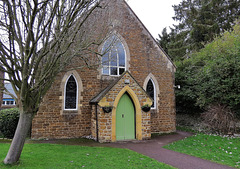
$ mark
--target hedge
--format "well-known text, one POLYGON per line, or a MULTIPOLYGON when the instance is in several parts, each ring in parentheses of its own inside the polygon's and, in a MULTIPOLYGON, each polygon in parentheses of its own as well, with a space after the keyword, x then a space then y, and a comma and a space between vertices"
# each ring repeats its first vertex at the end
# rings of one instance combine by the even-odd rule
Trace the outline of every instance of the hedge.
POLYGON ((12 108, 10 109, 4 109, 0 111, 0 131, 2 134, 4 138, 9 138, 9 139, 13 138, 18 123, 19 117, 19 110, 16 108, 12 108))

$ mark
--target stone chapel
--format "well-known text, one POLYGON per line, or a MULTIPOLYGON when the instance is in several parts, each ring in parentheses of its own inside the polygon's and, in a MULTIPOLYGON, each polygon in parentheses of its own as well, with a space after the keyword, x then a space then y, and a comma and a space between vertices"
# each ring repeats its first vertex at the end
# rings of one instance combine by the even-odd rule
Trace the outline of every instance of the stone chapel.
POLYGON ((100 142, 112 142, 126 140, 138 140, 151 139, 151 134, 156 133, 168 133, 176 131, 176 112, 175 108, 174 77, 176 67, 169 57, 157 43, 154 38, 149 32, 130 7, 124 0, 111 0, 108 5, 113 11, 109 16, 114 21, 113 32, 101 46, 99 52, 103 51, 108 46, 112 39, 115 39, 109 50, 103 55, 97 69, 86 68, 70 70, 59 74, 50 89, 45 96, 37 114, 33 120, 31 137, 34 139, 52 139, 75 138, 90 136, 100 142))

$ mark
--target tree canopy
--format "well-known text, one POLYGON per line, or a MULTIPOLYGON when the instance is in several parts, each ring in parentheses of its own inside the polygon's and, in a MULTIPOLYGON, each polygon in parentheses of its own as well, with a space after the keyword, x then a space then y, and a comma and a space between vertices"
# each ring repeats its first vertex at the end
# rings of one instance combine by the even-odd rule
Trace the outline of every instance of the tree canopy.
POLYGON ((240 26, 239 22, 233 27, 233 31, 229 32, 226 32, 220 37, 215 38, 213 42, 210 43, 198 52, 193 53, 190 58, 183 61, 176 62, 178 67, 176 75, 176 83, 182 85, 182 89, 176 92, 177 100, 177 107, 185 111, 193 113, 194 110, 198 111, 204 109, 210 105, 214 104, 218 104, 226 106, 236 113, 240 114, 240 55, 240 26))
MULTIPOLYGON (((60 1, 56 0, 15 0, 5 1, 0 1, 0 65, 0 69, 8 74, 9 79, 4 79, 11 83, 16 94, 20 112, 20 117, 17 129, 7 156, 4 161, 5 164, 11 164, 18 161, 28 132, 31 126, 32 119, 37 112, 43 97, 51 86, 57 74, 66 69, 66 66, 74 59, 82 60, 88 67, 91 60, 86 57, 86 53, 91 54, 97 54, 95 49, 102 43, 108 32, 108 27, 107 22, 100 22, 100 18, 105 17, 100 13, 93 15, 92 14, 97 8, 100 10, 101 1, 97 0, 64 0, 60 1), (74 47, 74 50, 69 50, 74 47), (100 23, 96 24, 99 20, 100 23)), ((95 57, 94 63, 98 57, 95 57)))
MULTIPOLYGON (((175 60, 180 60, 184 58, 189 57, 190 52, 197 51, 205 46, 204 45, 212 41, 216 36, 221 35, 225 31, 231 30, 235 20, 240 16, 240 0, 184 0, 178 5, 173 6, 175 13, 174 20, 179 22, 179 24, 174 26, 169 34, 168 41, 160 35, 160 44, 167 47, 168 54, 175 60)), ((166 38, 166 35, 162 36, 166 38)))
POLYGON ((157 40, 161 46, 165 49, 168 54, 174 61, 177 67, 176 78, 176 84, 181 85, 181 89, 176 91, 176 96, 177 112, 188 113, 199 113, 205 111, 208 106, 214 105, 219 105, 239 114, 239 98, 240 94, 239 87, 239 69, 240 65, 239 52, 239 21, 235 22, 240 17, 240 0, 182 0, 182 2, 173 6, 175 13, 174 20, 180 23, 170 27, 171 31, 168 34, 164 28, 161 34, 157 40))

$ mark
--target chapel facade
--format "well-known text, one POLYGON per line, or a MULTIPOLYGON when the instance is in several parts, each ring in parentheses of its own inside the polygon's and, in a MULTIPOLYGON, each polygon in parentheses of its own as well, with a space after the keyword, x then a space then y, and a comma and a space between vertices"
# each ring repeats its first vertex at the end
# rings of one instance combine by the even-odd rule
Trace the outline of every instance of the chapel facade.
MULTIPOLYGON (((50 139, 77 138, 85 136, 90 136, 100 142, 113 142, 123 140, 138 140, 151 139, 151 133, 168 133, 176 131, 176 114, 175 105, 174 82, 175 67, 173 63, 132 10, 124 0, 111 0, 108 5, 109 9, 113 9, 110 16, 113 24, 112 27, 113 31, 99 48, 99 52, 106 51, 101 58, 97 69, 93 69, 85 67, 78 69, 74 69, 60 73, 56 78, 51 88, 45 96, 37 114, 32 121, 32 139, 50 139), (150 106, 150 111, 143 109, 148 105, 150 106)), ((73 65, 79 63, 73 62, 73 65)))

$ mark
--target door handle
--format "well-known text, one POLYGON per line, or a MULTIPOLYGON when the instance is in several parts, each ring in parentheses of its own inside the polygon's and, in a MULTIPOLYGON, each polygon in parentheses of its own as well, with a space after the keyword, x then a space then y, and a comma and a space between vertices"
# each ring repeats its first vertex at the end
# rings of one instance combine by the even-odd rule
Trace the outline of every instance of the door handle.
POLYGON ((124 114, 122 114, 122 118, 124 118, 124 114))

